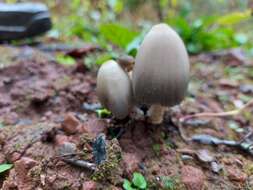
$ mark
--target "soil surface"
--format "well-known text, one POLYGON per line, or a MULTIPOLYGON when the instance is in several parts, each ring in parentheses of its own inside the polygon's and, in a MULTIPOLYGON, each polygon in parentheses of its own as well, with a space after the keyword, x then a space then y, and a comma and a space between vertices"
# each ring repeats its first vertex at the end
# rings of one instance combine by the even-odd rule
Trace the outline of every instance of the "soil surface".
MULTIPOLYGON (((65 189, 78 190, 107 189, 116 190, 122 189, 124 179, 131 180, 133 172, 138 171, 144 175, 148 184, 148 189, 176 189, 199 190, 205 189, 212 190, 235 190, 240 189, 251 190, 253 186, 253 154, 236 147, 210 143, 206 145, 188 140, 195 135, 208 135, 222 139, 238 141, 245 137, 253 128, 252 107, 247 109, 239 115, 223 118, 195 118, 179 124, 179 118, 185 115, 202 112, 216 112, 227 111, 239 108, 251 99, 253 94, 253 62, 246 59, 241 50, 230 50, 218 53, 206 54, 191 57, 191 80, 188 96, 181 105, 170 109, 166 114, 164 121, 161 125, 155 126, 148 123, 146 119, 134 119, 130 117, 122 121, 115 120, 112 116, 105 118, 99 118, 95 111, 99 106, 95 91, 96 83, 96 70, 88 70, 84 65, 64 66, 56 62, 52 52, 43 52, 37 48, 1 46, 0 75, 0 163, 12 163, 13 167, 7 172, 0 174, 0 187, 4 190, 18 189, 23 190, 56 190, 65 189), (105 134, 107 157, 104 163, 94 168, 76 164, 76 160, 94 163, 94 139, 101 133, 105 134), (61 151, 74 154, 74 162, 67 162, 61 151)), ((246 142, 252 142, 253 138, 249 137, 246 142)))

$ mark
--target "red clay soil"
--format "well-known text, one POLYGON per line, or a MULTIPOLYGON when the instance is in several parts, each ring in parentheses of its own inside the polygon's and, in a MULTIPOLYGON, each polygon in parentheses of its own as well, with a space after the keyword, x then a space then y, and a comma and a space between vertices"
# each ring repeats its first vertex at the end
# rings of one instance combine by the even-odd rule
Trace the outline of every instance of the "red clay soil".
MULTIPOLYGON (((108 189, 115 190, 123 189, 123 182, 125 178, 131 180, 133 172, 137 171, 142 173, 146 178, 149 189, 171 189, 203 190, 241 189, 250 190, 253 186, 253 166, 252 157, 234 148, 223 146, 202 145, 190 142, 186 143, 181 139, 178 128, 174 121, 183 115, 206 111, 214 112, 231 109, 243 102, 252 95, 253 91, 244 92, 242 84, 253 85, 252 76, 253 67, 237 60, 223 60, 224 56, 202 55, 192 58, 192 79, 188 96, 182 105, 173 109, 166 114, 164 124, 157 126, 153 126, 144 121, 137 121, 130 118, 123 121, 118 121, 110 117, 105 119, 99 119, 94 112, 83 109, 83 103, 98 103, 95 93, 96 80, 94 72, 81 67, 65 67, 48 58, 51 56, 37 57, 22 59, 16 58, 14 63, 0 68, 0 121, 2 126, 0 130, 0 164, 7 162, 13 164, 13 168, 7 172, 0 174, 0 187, 4 190, 35 190, 58 190, 62 189, 79 190, 108 189), (97 168, 95 172, 63 162, 59 155, 59 148, 69 143, 76 147, 76 152, 84 154, 80 159, 93 162, 91 141, 100 133, 105 133, 107 138, 108 164, 97 168), (208 160, 210 156, 221 169, 216 171, 208 160), (237 77, 242 74, 244 78, 237 77), (235 62, 241 64, 235 66, 235 62)), ((252 109, 239 116, 224 119, 192 120, 184 127, 184 134, 189 137, 195 134, 206 134, 227 139, 240 140, 252 127, 252 109), (241 132, 236 131, 234 126, 240 128, 241 132)))

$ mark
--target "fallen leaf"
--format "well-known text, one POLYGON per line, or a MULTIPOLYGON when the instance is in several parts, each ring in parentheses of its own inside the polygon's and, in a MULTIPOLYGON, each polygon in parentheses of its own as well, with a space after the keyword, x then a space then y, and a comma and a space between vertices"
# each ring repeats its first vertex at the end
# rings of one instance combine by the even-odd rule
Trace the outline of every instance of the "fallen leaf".
POLYGON ((64 54, 70 56, 74 58, 81 58, 87 54, 95 51, 101 50, 101 48, 97 46, 92 45, 88 45, 85 47, 77 48, 70 50, 64 54))

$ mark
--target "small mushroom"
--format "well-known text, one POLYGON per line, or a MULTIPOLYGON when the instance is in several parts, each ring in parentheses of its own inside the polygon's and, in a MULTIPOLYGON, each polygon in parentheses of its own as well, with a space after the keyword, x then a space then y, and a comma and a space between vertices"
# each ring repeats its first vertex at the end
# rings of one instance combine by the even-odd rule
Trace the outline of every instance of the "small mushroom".
POLYGON ((129 78, 127 73, 122 69, 118 63, 112 60, 108 60, 110 61, 105 62, 100 68, 98 72, 97 81, 97 93, 99 100, 104 107, 111 111, 114 116, 119 119, 122 119, 126 117, 129 113, 131 109, 132 105, 132 89, 131 82, 129 78))
POLYGON ((158 124, 162 122, 164 113, 167 107, 176 105, 180 103, 186 94, 189 78, 189 60, 187 52, 183 42, 177 33, 170 27, 166 24, 159 24, 152 27, 148 34, 145 37, 141 45, 137 54, 133 71, 133 90, 135 101, 136 103, 141 104, 151 105, 149 113, 151 123, 158 124))

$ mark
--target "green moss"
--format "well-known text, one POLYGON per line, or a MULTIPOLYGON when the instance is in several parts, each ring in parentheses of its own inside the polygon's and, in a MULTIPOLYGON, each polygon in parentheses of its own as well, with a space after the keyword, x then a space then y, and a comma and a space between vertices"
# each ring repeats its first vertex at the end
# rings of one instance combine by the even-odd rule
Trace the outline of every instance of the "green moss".
POLYGON ((91 151, 89 147, 91 146, 93 139, 93 137, 87 134, 83 134, 81 137, 80 146, 82 146, 83 155, 83 159, 86 160, 90 160, 90 159, 92 156, 91 151))
POLYGON ((119 180, 121 173, 120 165, 121 157, 121 149, 117 140, 118 139, 113 139, 112 141, 108 142, 106 149, 107 151, 107 160, 103 163, 98 166, 96 171, 93 174, 91 178, 95 181, 109 181, 114 184, 116 184, 120 181, 119 180))
POLYGON ((153 150, 157 157, 158 155, 159 157, 161 149, 161 145, 159 144, 154 144, 152 147, 153 150))
POLYGON ((160 177, 160 181, 158 182, 156 178, 154 178, 148 182, 149 186, 149 189, 160 190, 186 190, 186 188, 183 183, 182 183, 179 175, 174 175, 176 176, 162 176, 160 177))
POLYGON ((246 164, 244 168, 244 171, 249 175, 253 175, 253 163, 248 163, 250 164, 246 164))
POLYGON ((34 167, 30 170, 29 171, 28 176, 30 176, 34 183, 35 182, 40 183, 40 179, 42 171, 42 169, 41 165, 39 165, 34 167))
POLYGON ((93 137, 88 134, 89 133, 84 133, 81 137, 80 142, 81 140, 80 145, 82 146, 86 144, 91 144, 93 140, 93 137))
POLYGON ((14 147, 15 151, 19 151, 21 147, 21 144, 19 143, 15 144, 14 147))
POLYGON ((183 184, 180 180, 180 177, 176 176, 169 177, 165 176, 161 178, 162 180, 162 185, 164 190, 181 190, 181 189, 183 190, 184 189, 184 185, 183 184))

